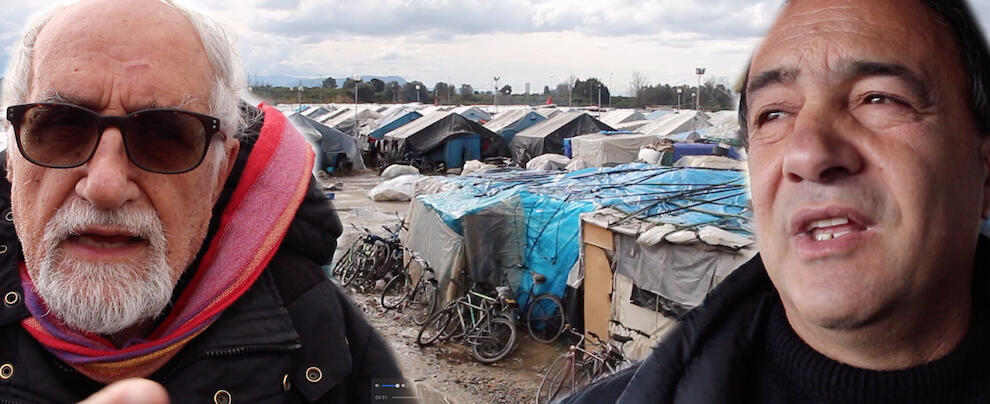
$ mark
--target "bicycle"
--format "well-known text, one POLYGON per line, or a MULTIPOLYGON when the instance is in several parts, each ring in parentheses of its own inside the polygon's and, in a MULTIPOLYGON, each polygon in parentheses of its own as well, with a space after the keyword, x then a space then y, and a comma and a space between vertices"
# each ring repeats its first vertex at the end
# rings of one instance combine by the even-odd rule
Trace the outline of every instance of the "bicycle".
MULTIPOLYGON (((622 369, 630 364, 621 350, 625 344, 634 338, 628 336, 611 334, 612 339, 619 343, 619 347, 600 339, 596 333, 587 332, 595 341, 587 341, 584 334, 576 332, 568 325, 565 330, 579 337, 578 342, 570 346, 568 352, 561 355, 554 360, 548 368, 538 388, 536 400, 537 404, 548 403, 559 397, 563 397, 584 387, 600 376, 610 374, 622 369), (586 342, 591 346, 583 348, 586 342)), ((629 328, 613 320, 613 324, 617 324, 630 331, 649 337, 649 335, 641 331, 629 328)))
POLYGON ((404 220, 400 220, 395 229, 391 229, 386 226, 382 226, 388 233, 386 237, 378 236, 365 227, 359 228, 352 224, 355 229, 362 230, 365 234, 357 239, 333 268, 332 273, 345 286, 349 286, 356 280, 360 280, 357 285, 362 291, 367 289, 377 281, 402 268, 402 248, 398 233, 405 228, 404 220))
POLYGON ((533 288, 546 282, 546 277, 529 269, 528 271, 532 276, 533 284, 528 293, 527 306, 523 319, 532 338, 542 343, 548 344, 556 340, 564 330, 566 320, 562 300, 552 293, 543 293, 534 296, 533 288))
POLYGON ((517 336, 514 322, 509 314, 514 309, 506 296, 509 292, 507 287, 497 287, 497 296, 493 297, 478 291, 477 285, 465 295, 449 303, 429 318, 417 334, 417 344, 422 347, 431 345, 437 341, 461 338, 471 349, 471 357, 483 363, 492 363, 502 359, 509 354, 514 347, 517 336))
POLYGON ((405 304, 412 309, 413 322, 418 325, 423 325, 436 309, 438 298, 437 282, 434 270, 429 266, 427 262, 410 249, 403 247, 401 248, 410 253, 410 259, 399 273, 392 277, 383 289, 381 297, 381 306, 387 310, 396 309, 405 304), (419 262, 423 272, 414 286, 408 267, 414 261, 419 262))

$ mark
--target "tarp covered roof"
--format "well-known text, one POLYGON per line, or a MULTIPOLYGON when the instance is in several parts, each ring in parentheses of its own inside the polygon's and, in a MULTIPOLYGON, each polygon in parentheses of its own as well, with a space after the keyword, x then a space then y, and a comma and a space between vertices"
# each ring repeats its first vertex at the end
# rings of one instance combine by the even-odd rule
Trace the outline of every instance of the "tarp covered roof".
POLYGON ((511 109, 498 114, 491 120, 484 124, 485 127, 492 131, 497 133, 515 124, 524 119, 531 119, 541 121, 547 119, 535 111, 527 109, 511 109))
POLYGON ((679 113, 666 115, 649 124, 643 126, 638 129, 639 132, 652 135, 665 136, 672 134, 711 126, 703 114, 701 114, 696 111, 680 111, 679 113))
POLYGON ((474 106, 461 106, 449 110, 462 115, 474 121, 479 122, 486 122, 492 120, 492 115, 478 107, 474 106))
POLYGON ((520 162, 545 153, 552 153, 563 154, 563 139, 569 138, 580 135, 602 131, 613 131, 612 127, 601 122, 584 112, 563 112, 545 121, 536 124, 516 134, 513 138, 510 145, 510 152, 512 157, 520 162))
POLYGON ((618 124, 634 121, 646 120, 646 117, 638 111, 631 109, 618 109, 616 110, 609 111, 599 116, 599 120, 604 123, 613 127, 617 127, 618 124))
POLYGON ((500 150, 504 149, 504 140, 497 134, 487 129, 482 125, 454 112, 436 112, 424 116, 386 134, 385 138, 399 142, 399 149, 403 151, 412 151, 424 154, 443 144, 450 139, 469 134, 477 134, 483 139, 488 141, 492 150, 500 150))
MULTIPOLYGON (((329 161, 330 157, 340 153, 345 153, 352 162, 354 169, 365 169, 362 157, 352 137, 338 130, 320 123, 296 112, 288 117, 293 125, 313 147, 318 156, 315 165, 322 161, 329 161)), ((319 170, 324 167, 315 167, 319 170)))

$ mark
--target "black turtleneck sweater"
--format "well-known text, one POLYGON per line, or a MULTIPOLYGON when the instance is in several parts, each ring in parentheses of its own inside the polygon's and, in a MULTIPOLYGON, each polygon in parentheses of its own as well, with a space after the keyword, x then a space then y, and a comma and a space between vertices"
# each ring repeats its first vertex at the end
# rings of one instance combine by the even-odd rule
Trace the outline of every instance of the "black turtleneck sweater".
MULTIPOLYGON (((798 337, 787 321, 779 299, 770 311, 761 345, 756 353, 751 382, 750 402, 761 403, 990 403, 990 376, 987 369, 990 362, 987 327, 980 305, 976 304, 970 329, 958 346, 946 356, 926 364, 907 369, 891 371, 876 371, 857 368, 832 360, 814 350, 798 337)), ((983 298, 977 299, 974 295, 974 302, 986 302, 983 298)))

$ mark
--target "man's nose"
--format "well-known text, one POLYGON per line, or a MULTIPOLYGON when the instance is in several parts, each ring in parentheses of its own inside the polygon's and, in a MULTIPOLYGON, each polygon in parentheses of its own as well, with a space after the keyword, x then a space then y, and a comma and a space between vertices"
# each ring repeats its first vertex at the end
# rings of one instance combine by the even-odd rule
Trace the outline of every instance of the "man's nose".
POLYGON ((76 185, 76 193, 89 202, 96 208, 107 209, 118 208, 138 197, 138 189, 131 176, 137 168, 130 163, 125 150, 122 136, 117 128, 107 128, 102 135, 100 142, 93 156, 83 167, 85 174, 76 185))
POLYGON ((795 120, 793 130, 783 151, 783 169, 786 179, 793 182, 808 181, 826 183, 838 180, 847 176, 857 174, 863 169, 864 160, 849 134, 842 134, 837 125, 839 116, 824 105, 807 104, 799 112, 795 120))

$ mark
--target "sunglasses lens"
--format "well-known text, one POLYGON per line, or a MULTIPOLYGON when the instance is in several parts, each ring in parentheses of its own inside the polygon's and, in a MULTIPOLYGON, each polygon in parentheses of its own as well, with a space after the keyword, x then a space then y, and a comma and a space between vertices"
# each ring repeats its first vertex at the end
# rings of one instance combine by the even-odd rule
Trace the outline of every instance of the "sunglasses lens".
POLYGON ((146 170, 165 173, 182 172, 193 168, 200 163, 208 145, 202 121, 195 116, 180 111, 158 110, 151 110, 132 115, 125 139, 127 150, 134 162, 146 170))
POLYGON ((20 124, 19 133, 19 141, 22 151, 26 157, 40 164, 57 167, 67 167, 79 165, 85 162, 95 147, 98 137, 98 124, 95 115, 85 110, 64 105, 43 104, 32 107, 25 112, 20 124))

